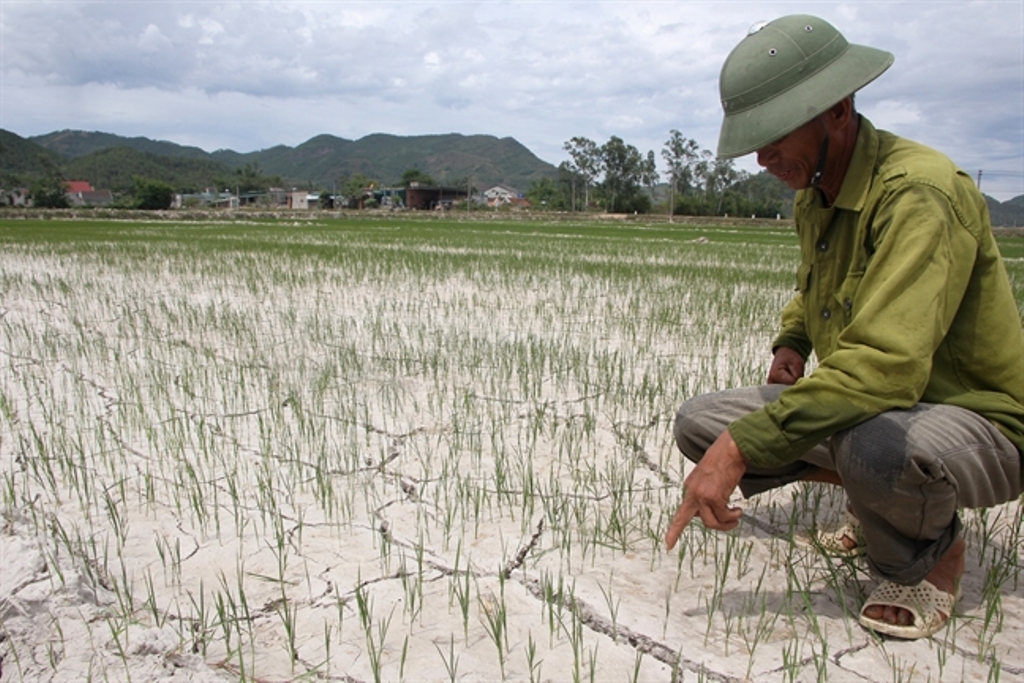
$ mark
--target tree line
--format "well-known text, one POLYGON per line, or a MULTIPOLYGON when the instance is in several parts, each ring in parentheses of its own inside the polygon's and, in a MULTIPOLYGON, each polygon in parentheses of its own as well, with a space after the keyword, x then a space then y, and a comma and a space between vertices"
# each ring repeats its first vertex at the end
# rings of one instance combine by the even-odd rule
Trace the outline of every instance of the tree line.
POLYGON ((667 169, 664 176, 658 172, 654 150, 644 154, 615 135, 601 146, 586 137, 573 137, 562 146, 571 158, 559 165, 557 178, 534 181, 526 195, 533 205, 557 210, 574 211, 602 210, 613 213, 647 213, 656 209, 672 215, 722 215, 772 217, 785 212, 793 194, 780 181, 765 173, 754 175, 735 167, 732 159, 716 159, 714 155, 673 128, 660 153, 667 169))
POLYGON ((67 181, 76 178, 89 178, 92 184, 116 192, 114 208, 157 210, 170 208, 176 194, 193 194, 205 191, 209 187, 222 188, 241 193, 265 191, 269 187, 281 186, 284 182, 279 175, 265 175, 256 161, 231 171, 203 161, 199 164, 213 167, 215 174, 210 182, 209 176, 190 177, 198 163, 187 159, 153 157, 122 148, 112 148, 86 158, 70 161, 66 170, 45 156, 38 159, 41 172, 25 177, 10 175, 0 177, 0 181, 28 187, 35 206, 41 208, 69 208, 66 192, 67 181))
MULTIPOLYGON (((753 175, 735 168, 732 160, 716 159, 712 153, 673 129, 660 152, 665 171, 659 173, 655 151, 642 152, 615 135, 602 145, 582 136, 573 137, 562 146, 570 158, 559 165, 554 176, 533 181, 525 196, 534 208, 575 212, 602 211, 621 213, 659 213, 694 215, 772 216, 790 213, 792 192, 768 173, 753 175)), ((115 206, 138 208, 166 208, 176 192, 195 193, 211 185, 243 193, 284 186, 282 177, 264 172, 256 161, 232 170, 212 161, 157 157, 120 147, 69 162, 64 169, 53 160, 40 158, 41 170, 27 183, 37 207, 59 207, 68 205, 63 183, 67 177, 88 177, 97 186, 115 190, 115 206)), ((363 203, 368 189, 382 186, 378 180, 355 172, 334 184, 333 192, 321 191, 321 206, 337 206, 340 198, 349 207, 371 205, 373 200, 363 203)), ((434 184, 429 175, 411 168, 402 175, 401 187, 415 180, 427 185, 434 184)), ((468 195, 477 190, 470 177, 449 180, 444 184, 465 188, 468 195)))

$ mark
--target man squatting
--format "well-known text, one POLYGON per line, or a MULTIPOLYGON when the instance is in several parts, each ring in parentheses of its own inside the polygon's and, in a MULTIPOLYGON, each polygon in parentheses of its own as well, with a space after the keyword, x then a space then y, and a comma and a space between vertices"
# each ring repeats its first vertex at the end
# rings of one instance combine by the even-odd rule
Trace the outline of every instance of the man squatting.
POLYGON ((734 529, 743 513, 728 503, 736 485, 746 497, 795 481, 829 482, 844 487, 849 510, 845 526, 815 539, 823 551, 850 556, 864 554, 873 573, 881 580, 860 611, 860 623, 871 631, 912 640, 939 632, 951 616, 964 570, 964 548, 958 509, 996 506, 1021 496, 1024 440, 1024 330, 981 193, 970 178, 941 153, 874 127, 854 109, 854 93, 886 71, 895 59, 889 52, 849 43, 833 26, 816 16, 787 16, 754 28, 727 57, 719 79, 724 115, 717 156, 728 159, 756 152, 758 164, 797 191, 794 211, 801 256, 795 295, 783 310, 766 385, 726 390, 685 401, 677 413, 673 434, 682 453, 697 464, 685 481, 684 498, 665 536, 670 550, 694 516, 716 531, 734 529), (805 364, 813 351, 818 365, 805 377, 805 364))

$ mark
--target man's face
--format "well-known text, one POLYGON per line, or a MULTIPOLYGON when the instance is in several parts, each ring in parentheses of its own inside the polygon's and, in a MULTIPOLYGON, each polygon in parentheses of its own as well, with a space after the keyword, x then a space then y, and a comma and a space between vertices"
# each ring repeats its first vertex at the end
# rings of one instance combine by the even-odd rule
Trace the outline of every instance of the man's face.
POLYGON ((798 190, 809 187, 811 179, 818 166, 822 140, 827 129, 820 119, 814 119, 778 140, 756 151, 758 164, 780 179, 791 189, 798 190))

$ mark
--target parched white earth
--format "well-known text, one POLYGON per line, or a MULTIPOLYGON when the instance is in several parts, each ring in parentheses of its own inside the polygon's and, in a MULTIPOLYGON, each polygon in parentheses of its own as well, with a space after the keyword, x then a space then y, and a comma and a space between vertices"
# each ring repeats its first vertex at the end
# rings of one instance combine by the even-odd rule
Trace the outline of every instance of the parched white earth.
POLYGON ((1024 597, 1020 502, 964 516, 969 550, 963 596, 947 630, 914 643, 876 638, 857 625, 856 612, 874 583, 861 561, 827 559, 804 542, 816 526, 837 524, 844 500, 823 486, 796 485, 746 502, 744 522, 733 534, 716 534, 691 524, 676 552, 666 553, 661 541, 685 475, 670 436, 674 408, 685 395, 760 377, 774 313, 786 291, 770 293, 741 277, 732 285, 699 273, 725 260, 710 241, 647 256, 621 248, 571 245, 582 252, 521 272, 486 264, 555 250, 539 237, 491 255, 441 242, 428 249, 302 232, 292 238, 335 245, 342 255, 329 259, 282 250, 222 252, 17 249, 0 252, 4 296, 0 302, 0 565, 0 681, 164 680, 517 681, 1008 681, 1024 677, 1024 597), (616 259, 695 274, 683 283, 665 272, 622 279, 616 259))

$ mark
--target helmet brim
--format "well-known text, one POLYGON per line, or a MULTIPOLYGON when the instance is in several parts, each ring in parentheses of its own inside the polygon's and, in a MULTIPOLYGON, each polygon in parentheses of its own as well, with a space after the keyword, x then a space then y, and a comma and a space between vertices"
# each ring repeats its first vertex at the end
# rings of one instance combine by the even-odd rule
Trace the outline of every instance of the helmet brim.
POLYGON ((778 140, 826 111, 832 106, 876 79, 892 65, 894 57, 891 53, 864 45, 849 44, 843 54, 817 73, 769 99, 743 110, 726 114, 720 131, 717 156, 724 159, 739 157, 756 151, 778 140))

